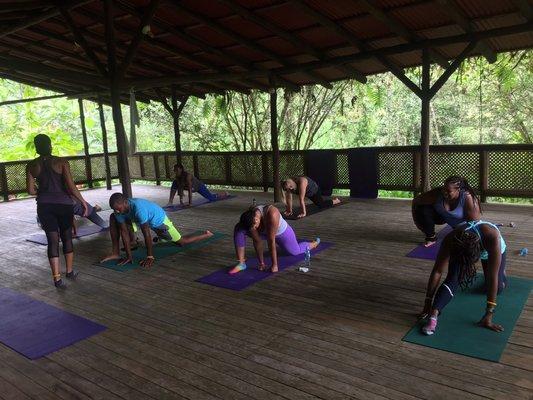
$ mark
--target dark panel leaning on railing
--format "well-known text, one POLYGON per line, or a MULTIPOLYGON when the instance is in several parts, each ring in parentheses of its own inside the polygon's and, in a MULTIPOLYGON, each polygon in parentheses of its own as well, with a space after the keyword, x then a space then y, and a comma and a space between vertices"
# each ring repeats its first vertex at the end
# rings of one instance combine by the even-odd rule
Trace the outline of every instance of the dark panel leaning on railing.
MULTIPOLYGON (((488 196, 533 197, 533 145, 450 145, 446 146, 432 146, 430 152, 430 180, 432 187, 438 186, 450 175, 464 175, 480 193, 483 199, 488 196)), ((187 170, 191 171, 207 184, 265 188, 272 187, 272 156, 270 152, 183 152, 182 163, 187 170)), ((401 147, 372 147, 367 150, 376 152, 378 165, 378 185, 380 189, 389 190, 419 191, 421 179, 420 149, 417 145, 401 147)), ((129 157, 130 173, 133 179, 161 182, 173 180, 173 167, 176 162, 175 152, 142 152, 129 157)), ((25 193, 25 161, 0 163, 0 190, 5 200, 10 194, 25 193)), ((301 151, 282 151, 280 157, 280 176, 285 177, 306 174, 306 156, 314 150, 301 151)), ((335 154, 336 168, 334 174, 334 188, 349 189, 348 149, 330 150, 335 154)), ((89 184, 85 156, 68 157, 75 182, 81 184, 89 184)), ((89 155, 93 182, 106 180, 104 154, 89 155)), ((109 157, 112 180, 118 178, 117 153, 110 153, 109 157)))

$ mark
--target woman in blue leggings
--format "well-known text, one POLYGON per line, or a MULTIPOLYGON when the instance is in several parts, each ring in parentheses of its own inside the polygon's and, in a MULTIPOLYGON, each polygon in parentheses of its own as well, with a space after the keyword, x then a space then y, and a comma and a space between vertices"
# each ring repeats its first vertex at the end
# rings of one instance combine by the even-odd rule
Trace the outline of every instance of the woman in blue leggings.
POLYGON ((167 206, 172 206, 176 192, 178 192, 180 199, 180 206, 186 206, 183 201, 184 193, 184 189, 188 190, 188 206, 192 206, 192 193, 196 192, 211 202, 221 199, 228 196, 228 192, 218 193, 211 193, 205 184, 195 177, 192 173, 185 171, 182 163, 174 165, 175 179, 172 184, 169 199, 167 206))
POLYGON ((476 276, 476 262, 481 259, 485 280, 485 286, 487 294, 486 310, 478 325, 498 332, 503 331, 503 327, 492 322, 496 306, 497 295, 506 287, 507 280, 505 275, 506 257, 506 244, 502 237, 498 228, 493 223, 482 221, 472 221, 460 225, 453 231, 446 236, 439 251, 434 267, 431 273, 427 287, 424 309, 419 318, 428 318, 422 329, 424 334, 431 335, 435 333, 438 316, 452 299, 460 287, 464 289, 471 285, 476 276), (440 287, 436 290, 442 275, 448 267, 446 278, 440 287))
POLYGON ((276 207, 272 205, 261 205, 252 207, 241 215, 239 223, 234 227, 234 242, 238 263, 229 273, 234 274, 246 269, 245 256, 246 235, 252 238, 256 254, 259 260, 259 269, 263 270, 266 268, 264 260, 263 247, 263 240, 266 238, 271 256, 272 264, 270 268, 271 272, 278 272, 277 245, 288 254, 293 255, 303 254, 308 248, 311 250, 317 247, 321 240, 318 238, 311 242, 298 242, 295 233, 276 207))

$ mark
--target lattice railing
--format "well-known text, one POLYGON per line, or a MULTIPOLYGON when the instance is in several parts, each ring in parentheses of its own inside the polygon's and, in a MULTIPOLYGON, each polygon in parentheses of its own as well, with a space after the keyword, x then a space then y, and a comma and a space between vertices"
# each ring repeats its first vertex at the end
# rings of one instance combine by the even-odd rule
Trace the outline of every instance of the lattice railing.
MULTIPOLYGON (((432 187, 440 185, 448 175, 461 175, 467 177, 473 186, 480 191, 481 196, 533 197, 533 145, 467 145, 463 146, 432 146, 430 153, 430 180, 432 187)), ((272 155, 268 152, 183 152, 182 164, 207 184, 221 184, 230 186, 261 187, 265 189, 273 185, 272 155)), ((378 185, 379 189, 417 191, 420 187, 420 148, 416 146, 370 148, 376 155, 378 167, 378 185)), ((173 180, 173 167, 176 162, 175 152, 152 152, 148 153, 138 153, 128 158, 131 178, 159 182, 173 180)), ((89 164, 84 156, 69 157, 73 177, 78 184, 88 184, 106 179, 104 154, 89 155, 89 164)), ((0 191, 6 200, 10 194, 24 193, 26 189, 25 172, 26 161, 0 163, 0 191)), ((305 174, 307 151, 288 151, 280 153, 280 178, 305 174)), ((336 166, 335 175, 335 188, 350 188, 348 149, 329 150, 335 154, 336 166)), ((109 159, 112 180, 118 178, 117 153, 111 153, 109 159)))

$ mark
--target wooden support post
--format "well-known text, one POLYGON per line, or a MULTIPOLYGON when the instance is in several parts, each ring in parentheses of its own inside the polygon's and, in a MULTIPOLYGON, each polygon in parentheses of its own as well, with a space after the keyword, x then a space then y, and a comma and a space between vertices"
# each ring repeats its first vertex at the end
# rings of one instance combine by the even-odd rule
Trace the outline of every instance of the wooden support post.
POLYGON ((261 154, 262 160, 262 172, 263 190, 265 193, 268 192, 269 185, 268 170, 268 154, 266 153, 261 154))
POLYGON ((226 183, 227 185, 231 185, 232 180, 231 161, 231 155, 227 154, 224 155, 225 169, 225 177, 226 183))
POLYGON ((165 169, 165 175, 167 179, 172 179, 171 171, 173 170, 171 166, 170 167, 170 162, 168 154, 166 154, 164 155, 165 169))
POLYGON ((277 202, 281 201, 280 180, 280 156, 278 139, 277 118, 277 93, 276 89, 272 89, 270 93, 270 105, 271 139, 272 154, 273 166, 273 175, 274 197, 274 201, 277 202))
POLYGON ((193 166, 194 176, 198 177, 200 180, 200 173, 199 168, 198 157, 195 153, 193 156, 193 166))
POLYGON ((415 150, 414 152, 413 150, 413 195, 416 196, 420 191, 421 169, 421 155, 419 151, 415 150))
POLYGON ((172 85, 171 91, 172 99, 171 97, 173 122, 175 141, 175 148, 177 160, 177 164, 182 162, 181 147, 181 140, 179 123, 179 119, 182 111, 187 101, 188 97, 183 98, 181 102, 178 107, 178 98, 176 86, 172 85))
POLYGON ((144 161, 144 157, 143 155, 139 155, 138 158, 139 162, 139 166, 140 174, 142 178, 145 178, 146 173, 145 170, 144 161))
POLYGON ((160 185, 161 183, 160 175, 159 170, 159 161, 158 156, 155 152, 153 155, 153 160, 155 173, 156 185, 160 185))
POLYGON ((80 120, 82 131, 83 142, 84 146, 85 162, 85 167, 87 183, 89 188, 93 188, 92 173, 92 168, 89 150, 89 146, 87 136, 85 121, 84 109, 83 104, 83 99, 79 98, 78 100, 80 115, 80 120))
POLYGON ((132 197, 132 192, 130 175, 127 155, 126 136, 121 110, 120 93, 121 78, 118 72, 116 59, 115 36, 114 30, 112 0, 104 0, 105 29, 105 33, 108 62, 108 70, 110 81, 110 87, 111 103, 117 141, 119 176, 122 186, 122 193, 128 197, 132 197))
POLYGON ((2 183, 2 189, 3 187, 2 194, 3 198, 5 202, 9 201, 9 192, 7 176, 6 168, 4 163, 0 163, 0 179, 2 183))
POLYGON ((421 190, 424 192, 430 190, 430 186, 429 171, 430 167, 429 160, 430 132, 430 103, 431 99, 430 90, 430 65, 429 50, 425 47, 422 52, 423 56, 422 74, 421 109, 421 190))
POLYGON ((106 184, 107 190, 112 190, 111 177, 111 173, 109 157, 108 144, 107 132, 106 128, 105 119, 102 102, 102 101, 99 95, 98 101, 100 121, 102 132, 102 138, 104 157, 105 166, 106 174, 106 184))
POLYGON ((489 172, 488 163, 488 154, 487 150, 483 150, 479 152, 480 158, 480 168, 479 172, 480 172, 479 180, 480 184, 480 198, 481 202, 485 203, 487 199, 486 193, 488 188, 488 170, 489 172))

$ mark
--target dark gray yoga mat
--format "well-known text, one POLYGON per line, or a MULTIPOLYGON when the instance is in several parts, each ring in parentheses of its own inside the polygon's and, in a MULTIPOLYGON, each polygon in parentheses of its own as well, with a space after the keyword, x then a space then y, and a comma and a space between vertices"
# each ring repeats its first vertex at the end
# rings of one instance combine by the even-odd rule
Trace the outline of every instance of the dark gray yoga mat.
POLYGON ((103 331, 107 327, 70 313, 7 288, 0 288, 0 342, 28 358, 34 360, 73 344, 103 331))
MULTIPOLYGON (((77 235, 73 238, 78 238, 87 236, 109 230, 106 228, 102 228, 97 225, 92 224, 88 225, 82 226, 77 229, 77 235)), ((45 233, 37 233, 29 236, 26 240, 30 242, 42 245, 47 245, 47 239, 45 233)))

